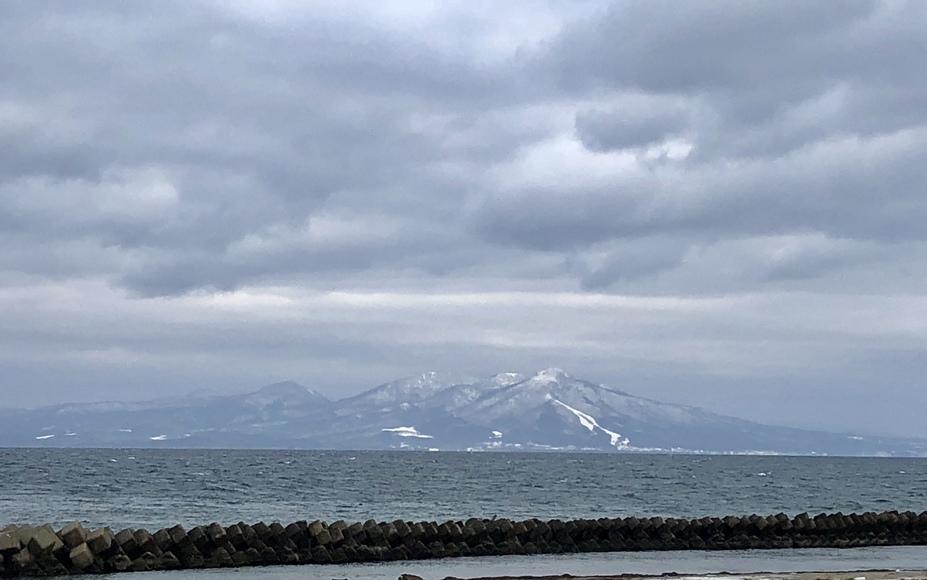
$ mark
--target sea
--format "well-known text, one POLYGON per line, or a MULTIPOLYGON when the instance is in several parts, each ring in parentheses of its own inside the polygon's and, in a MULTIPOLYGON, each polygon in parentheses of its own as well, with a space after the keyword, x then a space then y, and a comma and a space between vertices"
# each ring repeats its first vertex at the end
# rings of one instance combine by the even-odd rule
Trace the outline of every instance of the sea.
MULTIPOLYGON (((73 449, 0 449, 0 523, 61 524, 76 520, 92 527, 157 529, 174 525, 311 520, 441 520, 487 517, 561 519, 630 516, 692 517, 755 514, 927 510, 927 459, 559 453, 493 453, 385 451, 330 452, 316 451, 73 449)), ((927 547, 847 549, 819 550, 630 553, 449 559, 436 561, 332 566, 311 566, 151 574, 157 577, 208 578, 394 578, 406 571, 427 578, 497 574, 543 574, 688 573, 805 570, 927 568, 927 547)))

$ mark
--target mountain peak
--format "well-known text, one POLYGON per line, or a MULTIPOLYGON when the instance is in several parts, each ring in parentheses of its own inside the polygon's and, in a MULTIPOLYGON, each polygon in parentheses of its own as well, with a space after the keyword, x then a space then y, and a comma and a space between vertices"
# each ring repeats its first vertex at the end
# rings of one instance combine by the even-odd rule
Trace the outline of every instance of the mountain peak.
POLYGON ((503 372, 492 376, 490 379, 491 384, 500 387, 507 387, 524 381, 527 377, 520 373, 514 372, 503 372))
POLYGON ((416 376, 405 379, 401 379, 388 384, 403 384, 413 388, 423 388, 436 387, 443 388, 455 384, 461 384, 474 381, 471 377, 454 373, 437 371, 428 371, 416 376))
POLYGON ((558 368, 547 368, 528 377, 515 373, 502 373, 480 379, 431 371, 381 385, 361 394, 335 402, 293 381, 278 382, 247 394, 132 403, 83 404, 4 412, 0 425, 0 446, 111 447, 157 446, 352 449, 408 449, 585 450, 821 454, 927 455, 927 441, 834 434, 764 425, 635 396, 572 376, 558 368))
POLYGON ((534 379, 549 382, 558 382, 563 380, 573 378, 561 368, 551 367, 550 368, 544 369, 536 373, 534 379))
POLYGON ((317 394, 307 387, 293 381, 284 381, 275 383, 260 388, 257 392, 263 394, 269 395, 284 396, 312 394, 317 394))
POLYGON ((380 406, 400 405, 404 403, 416 403, 433 396, 437 393, 456 385, 473 383, 475 379, 464 375, 435 371, 428 371, 421 374, 396 380, 379 386, 360 394, 341 401, 340 403, 364 401, 367 405, 380 406))
POLYGON ((277 402, 284 402, 287 404, 298 404, 311 401, 318 403, 328 403, 329 401, 326 397, 307 387, 293 381, 284 381, 265 386, 256 391, 245 396, 243 400, 255 405, 262 406, 277 402))

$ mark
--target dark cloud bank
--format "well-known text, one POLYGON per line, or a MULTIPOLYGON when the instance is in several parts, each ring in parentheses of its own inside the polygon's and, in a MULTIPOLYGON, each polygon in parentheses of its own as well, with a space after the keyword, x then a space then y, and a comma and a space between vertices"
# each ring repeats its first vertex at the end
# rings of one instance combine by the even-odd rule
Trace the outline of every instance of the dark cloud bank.
POLYGON ((927 4, 916 2, 691 3, 621 2, 327 4, 216 2, 47 2, 7 2, 0 9, 0 382, 5 405, 154 396, 205 388, 236 389, 290 377, 337 395, 428 368, 483 372, 557 367, 631 391, 773 422, 927 436, 919 411, 927 402, 927 299, 925 295, 927 184, 927 4))

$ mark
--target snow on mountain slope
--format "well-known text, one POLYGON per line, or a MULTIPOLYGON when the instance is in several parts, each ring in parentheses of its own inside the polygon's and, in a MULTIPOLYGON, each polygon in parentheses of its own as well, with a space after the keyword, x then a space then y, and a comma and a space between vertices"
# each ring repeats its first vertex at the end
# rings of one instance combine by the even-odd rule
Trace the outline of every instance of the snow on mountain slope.
POLYGON ((492 391, 487 391, 467 405, 453 410, 462 418, 493 430, 507 433, 507 442, 521 437, 523 443, 549 447, 567 447, 628 449, 632 443, 619 430, 614 418, 614 409, 607 403, 609 399, 619 402, 630 395, 574 378, 561 369, 551 368, 540 371, 533 376, 492 391), (604 416, 610 416, 611 422, 604 422, 604 416))
POLYGON ((630 440, 615 432, 600 426, 596 420, 591 416, 571 407, 556 399, 552 399, 553 403, 561 406, 569 411, 577 417, 581 424, 591 432, 593 432, 597 429, 609 436, 611 445, 618 449, 630 449, 630 440))
POLYGON ((433 436, 421 433, 417 430, 415 426, 399 426, 401 427, 389 428, 382 428, 380 432, 391 433, 399 437, 407 437, 423 439, 433 439, 433 436))
POLYGON ((338 402, 339 415, 375 412, 388 412, 398 408, 407 408, 412 405, 422 402, 451 387, 457 385, 474 383, 478 379, 465 375, 430 371, 417 376, 401 379, 383 384, 370 390, 350 398, 344 399, 338 402))
POLYGON ((623 391, 577 379, 565 374, 561 380, 557 382, 555 391, 563 396, 562 400, 583 410, 584 403, 591 409, 597 409, 601 416, 612 416, 619 417, 624 421, 641 421, 659 424, 699 424, 717 417, 697 408, 661 402, 633 395, 623 391))
POLYGON ((316 424, 321 417, 325 423, 332 404, 325 396, 291 381, 271 385, 245 394, 213 396, 194 395, 186 398, 176 398, 129 404, 70 404, 9 413, 0 426, 0 443, 15 444, 38 425, 44 431, 68 438, 59 445, 74 447, 91 446, 110 447, 147 446, 151 444, 183 440, 186 446, 242 446, 242 442, 259 437, 273 439, 286 432, 285 439, 304 433, 306 427, 316 424))
POLYGON ((768 426, 714 414, 697 408, 664 403, 632 395, 622 391, 575 378, 561 369, 551 368, 540 371, 526 380, 484 393, 467 405, 451 410, 454 415, 474 424, 505 433, 505 443, 539 448, 626 449, 647 450, 812 453, 853 453, 860 448, 851 444, 847 436, 768 426))
POLYGON ((502 372, 504 373, 499 373, 491 377, 488 382, 495 387, 505 387, 525 381, 527 377, 521 373, 513 372, 502 372))
POLYGON ((613 391, 602 386, 575 379, 561 369, 551 368, 540 371, 532 377, 491 392, 486 392, 461 412, 462 416, 481 424, 490 424, 515 420, 519 421, 534 414, 542 407, 550 403, 551 399, 558 399, 585 412, 594 412, 609 399, 619 400, 630 396, 618 391, 613 391))
POLYGON ((467 383, 458 384, 442 390, 438 392, 433 396, 421 402, 421 406, 425 408, 439 408, 450 413, 454 413, 458 410, 464 408, 488 393, 525 381, 526 377, 519 373, 508 372, 497 374, 483 380, 474 380, 467 383))
POLYGON ((28 410, 0 410, 0 446, 113 447, 179 447, 353 449, 402 449, 553 450, 729 452, 755 453, 927 455, 927 441, 860 436, 772 426, 714 414, 697 408, 659 402, 573 377, 561 369, 549 368, 528 376, 509 372, 481 378, 433 372, 386 383, 358 395, 333 402, 313 390, 291 382, 277 383, 244 395, 202 396, 137 403, 72 404, 28 410))

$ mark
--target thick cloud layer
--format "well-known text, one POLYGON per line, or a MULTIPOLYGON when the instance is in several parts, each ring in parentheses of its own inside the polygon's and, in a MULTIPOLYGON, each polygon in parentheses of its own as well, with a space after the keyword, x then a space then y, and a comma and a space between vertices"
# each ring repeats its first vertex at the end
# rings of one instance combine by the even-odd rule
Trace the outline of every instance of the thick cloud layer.
POLYGON ((927 5, 920 2, 701 3, 623 2, 300 3, 280 2, 7 2, 0 10, 0 348, 2 405, 28 405, 75 399, 136 398, 208 388, 236 390, 288 377, 340 396, 394 377, 435 367, 477 373, 555 365, 636 392, 773 422, 927 435, 912 411, 925 404, 927 234, 927 77, 920 72, 927 53, 927 5))

